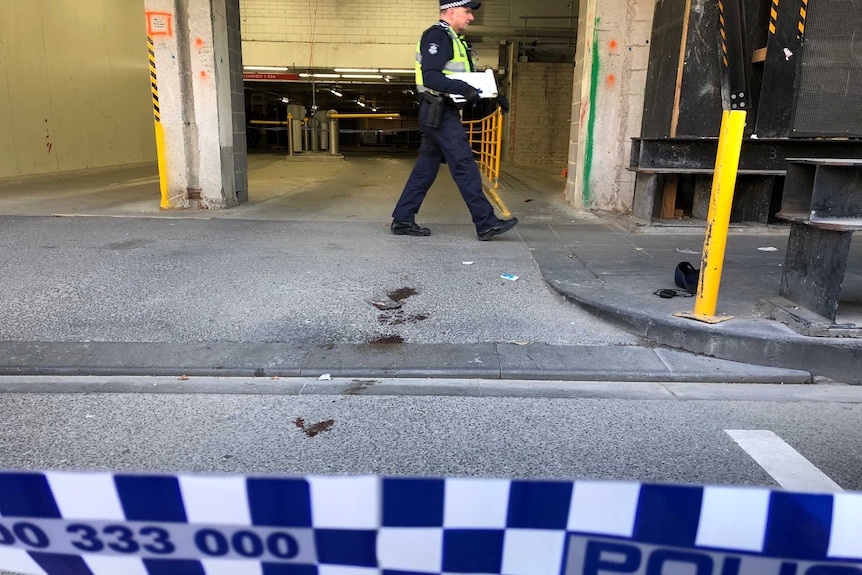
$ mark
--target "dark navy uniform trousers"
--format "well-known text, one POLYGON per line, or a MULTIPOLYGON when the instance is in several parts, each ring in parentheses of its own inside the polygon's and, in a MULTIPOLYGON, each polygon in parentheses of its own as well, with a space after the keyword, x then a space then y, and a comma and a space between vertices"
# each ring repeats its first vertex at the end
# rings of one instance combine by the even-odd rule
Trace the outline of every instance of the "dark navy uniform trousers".
POLYGON ((414 221, 428 190, 435 180, 444 157, 452 176, 470 212, 478 233, 499 223, 492 206, 483 193, 481 176, 478 168, 457 108, 449 101, 444 107, 440 128, 427 127, 427 122, 430 104, 423 100, 419 112, 419 123, 421 127, 421 141, 418 159, 406 184, 393 213, 393 218, 402 221, 414 221))

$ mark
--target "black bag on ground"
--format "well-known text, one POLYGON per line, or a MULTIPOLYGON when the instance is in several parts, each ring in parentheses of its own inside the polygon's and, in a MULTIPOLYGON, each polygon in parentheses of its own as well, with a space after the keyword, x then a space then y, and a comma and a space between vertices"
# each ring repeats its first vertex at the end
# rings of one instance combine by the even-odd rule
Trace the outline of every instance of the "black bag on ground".
POLYGON ((675 284, 679 287, 694 295, 697 291, 699 278, 699 270, 694 268, 691 263, 686 261, 678 264, 675 270, 675 284))

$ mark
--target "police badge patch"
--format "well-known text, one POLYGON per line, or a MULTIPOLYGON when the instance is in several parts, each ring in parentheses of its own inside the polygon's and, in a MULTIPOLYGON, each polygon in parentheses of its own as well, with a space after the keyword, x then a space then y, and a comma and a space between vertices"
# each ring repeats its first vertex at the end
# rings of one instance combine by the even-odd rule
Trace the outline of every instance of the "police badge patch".
POLYGON ((439 48, 437 44, 435 43, 431 43, 428 48, 428 52, 432 55, 436 55, 438 52, 439 48))

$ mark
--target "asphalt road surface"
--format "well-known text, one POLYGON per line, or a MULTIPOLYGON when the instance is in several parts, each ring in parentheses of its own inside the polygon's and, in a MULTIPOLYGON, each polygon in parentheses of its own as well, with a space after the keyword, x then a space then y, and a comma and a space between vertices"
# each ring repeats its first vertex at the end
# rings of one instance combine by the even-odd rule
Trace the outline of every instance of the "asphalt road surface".
POLYGON ((439 225, 431 238, 393 237, 385 224, 366 222, 299 222, 232 220, 0 217, 0 341, 212 342, 355 343, 401 340, 407 343, 437 343, 526 342, 559 345, 638 345, 639 338, 592 318, 549 288, 516 230, 491 242, 477 242, 472 225, 439 225), (404 306, 393 312, 382 312, 370 303, 375 297, 395 293, 404 306), (517 281, 501 279, 502 274, 515 274, 517 281))
POLYGON ((379 382, 356 380, 347 393, 279 394, 247 379, 199 381, 201 393, 178 393, 175 378, 105 378, 103 387, 116 390, 125 386, 126 393, 69 393, 75 378, 0 378, 0 469, 81 470, 225 473, 254 475, 373 474, 392 476, 460 476, 620 480, 698 484, 757 485, 803 491, 862 490, 862 389, 837 385, 734 385, 633 383, 505 382, 489 385, 499 396, 463 397, 458 392, 477 384, 468 380, 435 381, 437 388, 450 387, 445 395, 423 395, 421 381, 389 381, 391 391, 400 385, 400 394, 371 396, 379 382), (569 397, 529 397, 530 388, 567 391, 569 397), (49 392, 27 393, 29 385, 49 392))
MULTIPOLYGON (((47 393, 0 393, 0 468, 280 474, 356 474, 546 478, 585 478, 711 484, 779 485, 729 434, 727 430, 764 430, 775 434, 843 489, 862 491, 862 394, 812 401, 795 393, 815 386, 754 386, 756 395, 742 396, 734 385, 700 385, 687 395, 685 385, 587 383, 575 398, 509 397, 457 397, 459 387, 472 382, 452 381, 449 396, 393 395, 362 395, 373 384, 359 382, 351 395, 318 395, 138 393, 163 380, 129 380, 129 393, 91 394, 47 393), (316 423, 326 429, 314 435, 306 432, 316 423), (726 394, 737 399, 719 399, 726 394)), ((857 388, 836 385, 837 391, 857 388)))

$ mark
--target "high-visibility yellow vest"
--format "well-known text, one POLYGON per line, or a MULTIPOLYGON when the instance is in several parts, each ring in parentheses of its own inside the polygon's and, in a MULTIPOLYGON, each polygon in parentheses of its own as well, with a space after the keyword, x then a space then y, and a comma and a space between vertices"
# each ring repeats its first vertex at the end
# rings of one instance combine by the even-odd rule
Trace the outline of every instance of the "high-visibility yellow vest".
MULTIPOLYGON (((454 57, 447 63, 442 71, 445 75, 461 72, 473 72, 469 53, 469 46, 464 38, 456 34, 450 26, 445 27, 452 41, 454 57)), ((422 69, 421 39, 417 44, 416 53, 415 75, 417 88, 418 92, 429 92, 436 95, 438 92, 425 87, 422 69)))

